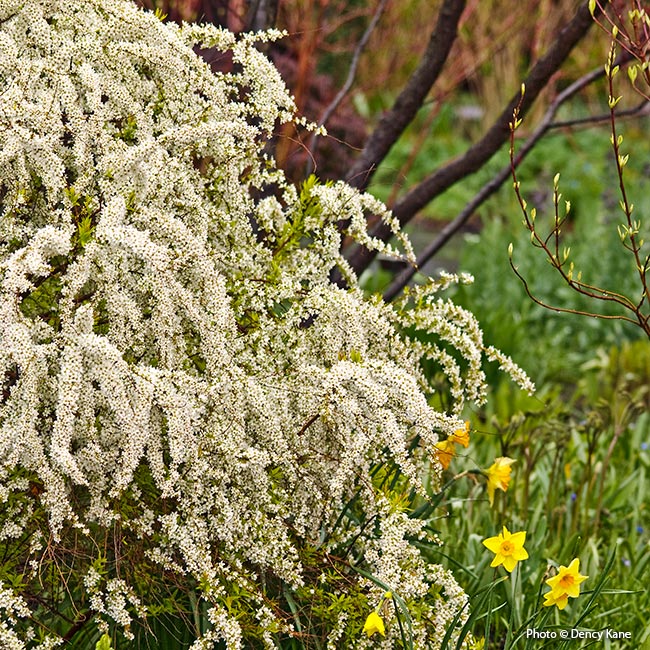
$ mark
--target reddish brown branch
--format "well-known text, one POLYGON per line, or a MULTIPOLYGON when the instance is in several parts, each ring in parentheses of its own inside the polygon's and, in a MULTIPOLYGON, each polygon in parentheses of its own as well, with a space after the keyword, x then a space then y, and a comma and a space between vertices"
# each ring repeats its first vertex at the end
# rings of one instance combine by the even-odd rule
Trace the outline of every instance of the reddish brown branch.
POLYGON ((579 273, 577 281, 573 279, 574 263, 569 263, 569 269, 565 271, 569 258, 568 250, 560 257, 560 238, 561 228, 566 218, 560 216, 559 203, 560 195, 558 188, 559 175, 555 176, 554 185, 553 200, 555 212, 554 225, 547 237, 542 238, 535 225, 535 215, 532 209, 529 213, 527 204, 522 195, 516 172, 516 161, 514 151, 514 133, 521 121, 519 117, 523 96, 513 110, 513 116, 510 125, 510 165, 514 191, 527 227, 531 234, 531 244, 542 249, 551 265, 559 274, 564 282, 575 292, 595 301, 613 302, 634 315, 634 318, 621 314, 612 315, 560 307, 552 305, 536 297, 531 291, 527 282, 514 264, 512 258, 512 244, 509 251, 510 266, 523 285, 526 293, 536 304, 553 311, 609 320, 619 320, 632 323, 639 326, 650 336, 649 319, 641 310, 648 293, 648 287, 640 260, 640 244, 633 233, 632 208, 628 201, 623 178, 623 166, 616 129, 616 119, 613 83, 614 69, 618 67, 619 61, 614 59, 614 48, 612 47, 605 70, 609 83, 609 99, 611 119, 612 142, 616 160, 616 167, 622 199, 621 204, 626 216, 628 227, 629 246, 623 242, 624 247, 632 252, 640 275, 643 292, 641 300, 636 304, 628 297, 615 291, 582 282, 579 273), (552 241, 552 247, 548 244, 552 241))
MULTIPOLYGON (((370 22, 358 43, 354 52, 345 83, 331 103, 325 109, 318 121, 318 126, 324 126, 346 96, 352 86, 362 53, 372 33, 376 27, 385 8, 387 0, 380 0, 380 1, 370 22)), ((307 175, 311 174, 314 168, 314 153, 317 135, 315 132, 310 139, 307 149, 309 156, 306 171, 307 175)))

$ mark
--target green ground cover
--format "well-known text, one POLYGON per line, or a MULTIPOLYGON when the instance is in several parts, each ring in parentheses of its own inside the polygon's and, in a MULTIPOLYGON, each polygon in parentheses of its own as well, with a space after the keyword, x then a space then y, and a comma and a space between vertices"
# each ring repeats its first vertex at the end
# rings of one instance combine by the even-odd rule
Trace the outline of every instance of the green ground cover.
MULTIPOLYGON (((471 630, 489 648, 589 647, 616 648, 650 648, 647 612, 650 608, 650 515, 648 508, 650 445, 650 344, 641 331, 626 323, 552 312, 532 303, 508 264, 508 244, 514 243, 517 264, 536 295, 563 308, 588 309, 590 302, 561 284, 544 257, 531 247, 529 233, 523 228, 510 182, 479 210, 472 233, 461 234, 454 246, 454 267, 474 274, 475 283, 459 288, 453 299, 475 313, 488 339, 522 365, 538 385, 535 397, 523 396, 488 369, 492 394, 485 409, 467 413, 472 429, 471 443, 449 465, 437 526, 446 545, 424 551, 453 569, 472 599, 471 630), (581 573, 590 576, 582 585, 582 595, 563 610, 543 607, 544 582, 559 565, 566 565, 579 557, 581 573), (492 556, 481 541, 500 532, 504 524, 511 531, 525 530, 529 559, 521 562, 512 574, 489 567, 492 556), (492 508, 487 499, 483 473, 499 455, 516 459, 508 492, 498 493, 492 508), (630 633, 631 640, 617 635, 611 631, 630 633)), ((628 295, 638 294, 632 267, 617 234, 617 186, 608 175, 613 168, 607 127, 559 133, 547 137, 520 168, 523 193, 538 205, 539 219, 552 219, 550 200, 554 173, 560 172, 563 196, 572 202, 572 215, 565 242, 575 250, 576 265, 594 285, 612 287, 628 295)), ((625 180, 640 215, 648 213, 647 141, 642 137, 647 118, 622 125, 622 131, 634 144, 625 180)), ((468 144, 449 111, 440 115, 424 148, 423 161, 434 168, 468 144)), ((488 177, 506 163, 506 151, 476 176, 445 194, 427 208, 428 218, 438 221, 454 217, 488 177)), ((408 139, 393 153, 377 177, 375 190, 386 199, 395 169, 400 169, 409 152, 408 139)), ((389 273, 380 270, 367 282, 376 291, 389 284, 389 273)), ((417 182, 426 170, 413 165, 404 186, 417 182)), ((450 264, 443 251, 436 264, 442 268, 450 264)))

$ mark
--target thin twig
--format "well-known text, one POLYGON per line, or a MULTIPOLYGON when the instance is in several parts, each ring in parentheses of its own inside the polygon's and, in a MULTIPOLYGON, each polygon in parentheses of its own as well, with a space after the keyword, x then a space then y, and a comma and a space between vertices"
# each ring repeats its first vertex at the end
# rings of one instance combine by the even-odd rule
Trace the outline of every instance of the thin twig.
POLYGON ((296 435, 301 436, 302 436, 311 425, 317 421, 320 416, 319 412, 309 418, 303 425, 296 435))
MULTIPOLYGON (((604 113, 602 114, 568 120, 562 120, 556 121, 549 125, 549 130, 578 127, 576 126, 592 126, 596 124, 604 123, 610 121, 610 113, 604 113)), ((645 114, 650 114, 650 99, 645 99, 636 106, 632 108, 616 112, 616 119, 619 120, 622 118, 633 117, 645 114)))
MULTIPOLYGON (((635 224, 632 218, 633 205, 628 199, 627 190, 624 182, 623 173, 624 162, 620 150, 621 141, 617 135, 615 105, 611 103, 614 96, 613 70, 616 64, 614 60, 615 44, 613 44, 607 70, 610 101, 610 115, 613 151, 619 183, 619 189, 621 197, 621 206, 625 214, 628 228, 629 247, 625 245, 633 254, 644 296, 650 300, 650 288, 647 283, 646 270, 647 260, 643 264, 640 251, 643 244, 637 237, 635 224)), ((637 316, 643 302, 643 298, 637 309, 637 316)))
MULTIPOLYGON (((639 326, 649 335, 648 318, 641 313, 644 298, 636 305, 625 295, 581 282, 579 274, 577 280, 572 279, 573 266, 571 262, 569 270, 565 271, 564 267, 568 259, 568 251, 564 253, 561 260, 559 251, 560 229, 566 217, 561 218, 559 212, 558 176, 555 177, 553 200, 555 208, 555 225, 548 237, 543 240, 535 227, 535 218, 534 211, 529 212, 520 190, 520 183, 517 178, 514 151, 515 132, 521 121, 519 117, 524 94, 523 88, 520 101, 513 111, 510 139, 510 166, 515 194, 525 220, 525 225, 531 233, 531 241, 535 246, 542 248, 551 264, 569 287, 578 293, 595 300, 615 302, 634 314, 636 321, 623 315, 609 315, 553 306, 533 296, 525 279, 519 272, 512 259, 512 243, 509 252, 509 262, 513 271, 522 283, 528 296, 538 305, 557 312, 571 313, 595 318, 627 321, 639 326), (555 241, 554 253, 549 247, 548 243, 551 238, 555 241)), ((644 272, 641 267, 639 254, 640 246, 637 242, 631 217, 632 207, 628 202, 622 174, 624 163, 619 148, 621 141, 616 132, 616 114, 614 108, 618 100, 613 99, 614 90, 612 81, 614 68, 618 67, 621 57, 614 59, 614 47, 612 45, 605 70, 608 79, 611 128, 612 134, 611 140, 614 148, 620 189, 622 197, 621 206, 625 213, 628 224, 627 236, 630 240, 630 245, 623 245, 633 253, 641 278, 645 297, 649 295, 644 272)), ((622 59, 629 60, 629 55, 625 52, 622 59)))
POLYGON ((548 310, 560 313, 565 313, 596 318, 604 320, 618 320, 628 322, 638 326, 638 322, 631 318, 623 315, 611 315, 568 308, 552 305, 546 303, 535 296, 530 289, 526 279, 519 273, 518 269, 510 259, 510 265, 513 271, 522 283, 525 291, 529 298, 538 305, 548 310))
MULTIPOLYGON (((361 55, 372 33, 376 27, 382 14, 387 4, 387 0, 380 0, 376 10, 371 20, 358 43, 354 52, 346 80, 344 84, 336 96, 324 111, 318 121, 318 126, 323 127, 343 100, 349 91, 355 78, 361 55)), ((309 155, 306 167, 306 175, 311 174, 314 169, 314 150, 318 133, 314 132, 311 137, 307 147, 307 151, 309 155)))

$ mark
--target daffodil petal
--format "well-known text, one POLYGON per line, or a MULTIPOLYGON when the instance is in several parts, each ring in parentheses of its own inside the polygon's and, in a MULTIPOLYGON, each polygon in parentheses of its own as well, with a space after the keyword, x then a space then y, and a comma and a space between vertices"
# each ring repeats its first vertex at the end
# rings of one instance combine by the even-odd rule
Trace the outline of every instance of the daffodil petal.
POLYGON ((526 534, 525 530, 511 534, 510 541, 516 545, 521 547, 525 544, 526 534))
POLYGON ((490 551, 494 553, 498 553, 501 545, 502 539, 500 536, 496 536, 483 540, 483 545, 487 547, 490 551))
POLYGON ((503 562, 505 557, 501 556, 503 555, 497 554, 490 564, 491 567, 496 567, 500 566, 503 562))
POLYGON ((529 555, 525 548, 521 548, 514 551, 513 556, 517 561, 521 561, 526 559, 530 556, 529 555))

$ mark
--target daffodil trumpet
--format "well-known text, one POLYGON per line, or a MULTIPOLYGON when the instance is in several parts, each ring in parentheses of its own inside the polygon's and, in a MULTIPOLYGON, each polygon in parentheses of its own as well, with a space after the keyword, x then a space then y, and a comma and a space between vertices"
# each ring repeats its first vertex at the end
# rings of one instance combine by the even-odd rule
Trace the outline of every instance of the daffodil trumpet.
POLYGON ((374 611, 369 614, 363 628, 363 632, 367 634, 368 637, 370 637, 377 633, 378 633, 385 637, 385 625, 380 613, 387 601, 392 598, 392 593, 388 591, 384 593, 384 594, 380 602, 377 606, 374 611))

